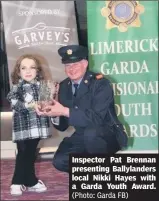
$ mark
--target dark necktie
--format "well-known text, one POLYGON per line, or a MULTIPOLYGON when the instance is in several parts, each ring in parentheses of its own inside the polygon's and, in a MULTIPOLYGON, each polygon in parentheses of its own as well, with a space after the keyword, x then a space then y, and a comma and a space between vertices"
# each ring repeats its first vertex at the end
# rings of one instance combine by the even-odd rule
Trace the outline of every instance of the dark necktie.
POLYGON ((75 88, 74 97, 78 96, 77 95, 78 88, 79 84, 73 84, 74 88, 75 88))

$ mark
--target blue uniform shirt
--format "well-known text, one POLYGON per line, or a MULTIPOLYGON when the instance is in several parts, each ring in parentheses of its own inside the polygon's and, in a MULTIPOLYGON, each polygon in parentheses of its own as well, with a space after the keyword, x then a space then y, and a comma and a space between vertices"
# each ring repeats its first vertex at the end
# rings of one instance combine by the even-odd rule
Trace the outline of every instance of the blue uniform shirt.
POLYGON ((75 83, 74 81, 70 81, 72 82, 72 93, 74 94, 75 93, 75 89, 74 84, 78 84, 78 89, 79 87, 81 82, 83 78, 83 77, 79 80, 77 80, 79 81, 75 83))

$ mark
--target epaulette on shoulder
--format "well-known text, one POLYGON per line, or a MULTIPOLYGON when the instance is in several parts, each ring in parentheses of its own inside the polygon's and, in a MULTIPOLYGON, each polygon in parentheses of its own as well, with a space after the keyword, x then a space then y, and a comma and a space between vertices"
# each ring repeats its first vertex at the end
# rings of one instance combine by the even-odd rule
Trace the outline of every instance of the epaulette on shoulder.
POLYGON ((97 80, 99 80, 103 78, 104 78, 103 74, 98 74, 95 76, 97 80))

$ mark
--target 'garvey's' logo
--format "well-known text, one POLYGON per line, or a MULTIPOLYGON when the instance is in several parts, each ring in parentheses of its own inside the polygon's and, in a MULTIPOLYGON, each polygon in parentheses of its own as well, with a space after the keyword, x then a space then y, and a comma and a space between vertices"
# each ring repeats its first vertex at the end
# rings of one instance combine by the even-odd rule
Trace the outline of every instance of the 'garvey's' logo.
POLYGON ((139 17, 140 14, 144 12, 144 6, 143 6, 137 1, 106 1, 106 7, 102 8, 101 11, 102 16, 107 18, 107 20, 106 29, 110 29, 116 27, 118 28, 120 32, 125 32, 127 31, 129 26, 138 27, 140 27, 141 23, 139 17))
POLYGON ((18 30, 12 32, 13 37, 16 44, 17 46, 18 44, 18 49, 22 49, 23 48, 36 46, 51 45, 63 46, 67 45, 70 39, 70 35, 71 29, 69 28, 64 27, 60 27, 46 26, 46 24, 41 22, 32 27, 18 30))

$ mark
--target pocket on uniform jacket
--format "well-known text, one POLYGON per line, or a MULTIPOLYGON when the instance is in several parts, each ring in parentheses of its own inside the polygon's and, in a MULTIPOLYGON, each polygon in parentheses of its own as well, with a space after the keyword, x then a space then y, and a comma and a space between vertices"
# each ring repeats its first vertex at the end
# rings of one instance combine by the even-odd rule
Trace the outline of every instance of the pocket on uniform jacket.
POLYGON ((128 144, 128 137, 122 126, 117 124, 115 124, 114 123, 113 128, 116 135, 116 138, 118 142, 120 147, 122 148, 120 149, 126 148, 128 144))
POLYGON ((113 135, 111 134, 114 133, 114 130, 112 125, 107 124, 107 126, 106 124, 103 128, 105 134, 106 133, 113 135))
POLYGON ((105 126, 98 128, 97 133, 98 131, 98 135, 104 138, 106 138, 106 137, 114 135, 114 131, 112 126, 108 125, 105 125, 105 126))

